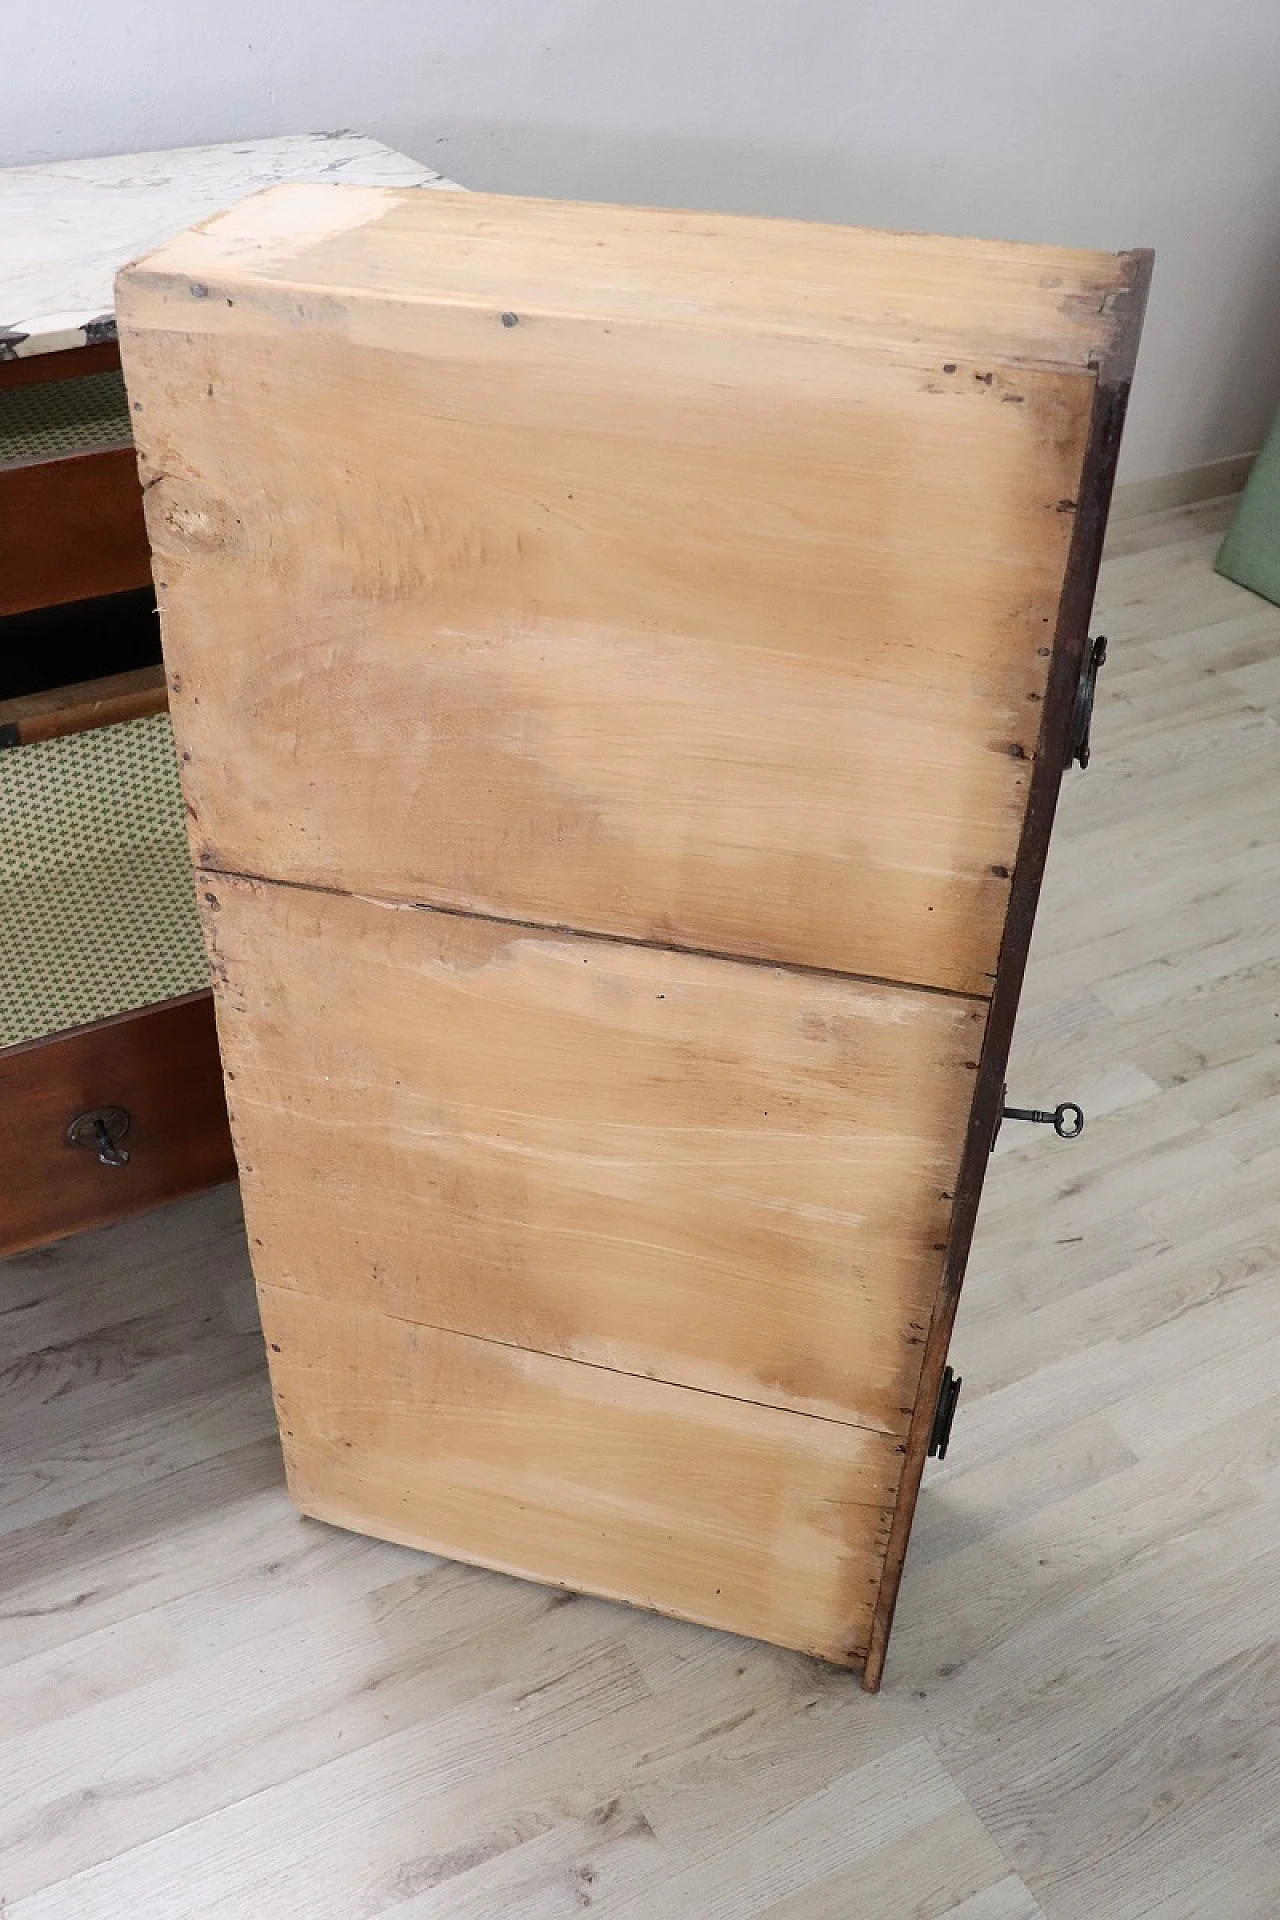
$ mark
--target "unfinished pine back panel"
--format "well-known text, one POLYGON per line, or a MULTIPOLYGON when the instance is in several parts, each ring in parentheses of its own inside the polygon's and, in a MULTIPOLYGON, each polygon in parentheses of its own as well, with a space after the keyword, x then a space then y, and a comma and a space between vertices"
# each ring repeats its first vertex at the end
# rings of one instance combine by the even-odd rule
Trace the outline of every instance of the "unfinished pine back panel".
POLYGON ((541 930, 205 873, 199 876, 218 973, 253 990, 223 995, 222 1026, 250 1163, 243 1175, 250 1230, 286 1256, 271 1269, 275 1283, 516 1345, 905 1435, 914 1401, 924 1337, 937 1286, 986 1010, 968 1000, 541 930), (252 1150, 258 1111, 272 1116, 264 1154, 252 1150))
POLYGON ((878 1671, 991 1127, 1061 764, 1144 283, 1144 259, 703 216, 356 188, 279 188, 180 238, 122 276, 119 312, 255 1267, 283 1335, 272 1344, 292 1486, 308 1511, 802 1646, 878 1671), (744 1477, 742 1498, 703 1512, 711 1461, 744 1477))
MULTIPOLYGON (((360 887, 479 911, 986 993, 996 966, 1091 413, 1092 373, 1000 359, 1005 341, 990 319, 950 346, 887 315, 876 331, 838 313, 837 288, 869 298, 858 250, 840 230, 800 229, 769 282, 779 223, 716 223, 699 246, 677 217, 554 210, 566 264, 558 292, 530 209, 456 202, 436 216, 420 197, 293 187, 179 243, 121 293, 170 652, 190 751, 195 850, 203 864, 331 887, 360 887), (797 313, 715 306, 745 257, 775 305, 793 272, 797 313), (703 260, 668 288, 658 266, 665 227, 703 260), (809 287, 835 277, 825 305, 804 327, 809 287), (181 379, 174 379, 176 313, 183 317, 181 379), (506 295, 488 297, 503 264, 506 295)), ((1121 282, 1115 260, 1099 258, 1095 306, 1121 282)))

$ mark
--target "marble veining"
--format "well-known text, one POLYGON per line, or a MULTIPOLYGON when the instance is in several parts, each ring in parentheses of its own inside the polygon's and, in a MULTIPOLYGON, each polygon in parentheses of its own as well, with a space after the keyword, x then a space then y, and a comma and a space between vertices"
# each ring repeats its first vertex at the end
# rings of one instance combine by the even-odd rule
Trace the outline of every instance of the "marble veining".
POLYGON ((0 361, 114 340, 113 283, 120 266, 248 195, 278 182, 340 180, 364 184, 457 189, 457 183, 372 139, 351 133, 297 135, 0 169, 0 361))

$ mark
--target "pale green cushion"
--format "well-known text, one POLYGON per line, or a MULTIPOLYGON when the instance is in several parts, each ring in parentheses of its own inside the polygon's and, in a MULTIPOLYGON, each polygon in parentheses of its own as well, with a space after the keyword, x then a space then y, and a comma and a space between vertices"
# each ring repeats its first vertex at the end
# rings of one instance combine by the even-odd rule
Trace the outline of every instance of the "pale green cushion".
POLYGON ((1215 563, 1218 573, 1280 606, 1280 419, 1279 415, 1255 464, 1215 563))

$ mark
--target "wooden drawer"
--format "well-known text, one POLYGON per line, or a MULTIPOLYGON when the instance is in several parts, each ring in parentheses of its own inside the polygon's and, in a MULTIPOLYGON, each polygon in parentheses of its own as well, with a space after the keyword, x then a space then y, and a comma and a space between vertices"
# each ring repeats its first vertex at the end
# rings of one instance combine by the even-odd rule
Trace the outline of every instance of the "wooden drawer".
POLYGON ((0 383, 0 617, 148 586, 152 575, 126 397, 120 374, 108 368, 65 379, 50 379, 13 386, 0 383))
POLYGON ((111 1221, 235 1176, 210 994, 192 915, 182 813, 167 736, 165 678, 159 665, 107 672, 117 658, 136 659, 155 631, 150 588, 150 557, 118 351, 104 344, 0 366, 0 688, 17 695, 0 700, 0 1150, 6 1170, 0 1189, 0 1255, 111 1221), (77 1117, 109 1109, 128 1115, 124 1164, 109 1166, 66 1136, 77 1117), (145 825, 130 821, 129 779, 108 746, 122 722, 150 722, 139 757, 145 825), (100 665, 96 678, 63 685, 89 662, 100 665))
POLYGON ((0 1256, 107 1223, 235 1177, 235 1164, 227 1125, 211 993, 207 991, 0 1051, 0 1154, 5 1170, 0 1207, 0 1256), (89 1149, 69 1145, 66 1130, 80 1114, 104 1108, 124 1109, 131 1122, 122 1143, 130 1158, 124 1167, 103 1166, 89 1149))
POLYGON ((1087 639, 1087 620, 1150 260, 704 216, 375 190, 280 188, 178 239, 124 274, 117 299, 242 1180, 291 1487, 305 1511, 368 1531, 819 1651, 878 1682, 986 1164, 1087 639))
POLYGON ((207 967, 197 924, 163 685, 154 670, 0 704, 0 1151, 7 1173, 0 1192, 0 1255, 95 1226, 234 1176, 207 967), (127 1115, 123 1164, 110 1166, 67 1137, 77 1117, 109 1109, 127 1115))

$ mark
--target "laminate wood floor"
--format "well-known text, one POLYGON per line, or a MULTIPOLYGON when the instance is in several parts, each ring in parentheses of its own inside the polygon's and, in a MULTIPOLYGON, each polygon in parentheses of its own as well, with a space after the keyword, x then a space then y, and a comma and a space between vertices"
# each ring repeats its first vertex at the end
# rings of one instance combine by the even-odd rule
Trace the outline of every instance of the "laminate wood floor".
POLYGON ((1069 775, 1011 1070, 1010 1097, 1026 1105, 1078 1098, 1090 1119, 1079 1144, 1006 1124, 992 1171, 952 1357, 966 1381, 949 1460, 928 1468, 884 1690, 761 1646, 431 1559, 297 1518, 284 1491, 234 1189, 9 1262, 0 1277, 0 1912, 15 1920, 559 1920, 591 1910, 611 1920, 1255 1920, 1280 1915, 1280 636, 1280 612, 1211 574, 1231 501, 1125 522, 1114 533, 1096 625, 1110 634, 1089 773, 1069 775))

